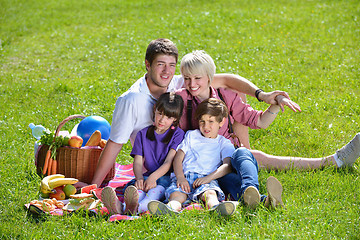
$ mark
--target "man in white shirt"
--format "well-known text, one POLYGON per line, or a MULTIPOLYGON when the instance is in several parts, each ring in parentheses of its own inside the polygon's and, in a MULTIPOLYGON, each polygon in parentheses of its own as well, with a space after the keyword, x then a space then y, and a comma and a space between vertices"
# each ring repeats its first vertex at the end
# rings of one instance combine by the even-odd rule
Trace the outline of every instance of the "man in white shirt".
MULTIPOLYGON (((175 76, 176 65, 178 60, 178 50, 174 43, 167 39, 157 39, 150 42, 146 52, 145 62, 147 73, 133 84, 130 89, 119 97, 116 103, 113 115, 110 137, 100 157, 98 165, 91 184, 96 184, 100 186, 105 177, 113 165, 124 144, 130 139, 132 144, 138 131, 147 126, 152 124, 152 109, 154 104, 161 94, 182 88, 184 82, 182 76, 175 76)), ((288 98, 287 92, 277 91, 267 93, 261 90, 248 80, 239 76, 231 74, 216 74, 211 85, 215 88, 223 87, 232 89, 235 91, 241 92, 254 97, 256 92, 256 98, 269 104, 276 104, 275 96, 282 95, 288 98)), ((77 186, 82 187, 81 182, 77 186)))

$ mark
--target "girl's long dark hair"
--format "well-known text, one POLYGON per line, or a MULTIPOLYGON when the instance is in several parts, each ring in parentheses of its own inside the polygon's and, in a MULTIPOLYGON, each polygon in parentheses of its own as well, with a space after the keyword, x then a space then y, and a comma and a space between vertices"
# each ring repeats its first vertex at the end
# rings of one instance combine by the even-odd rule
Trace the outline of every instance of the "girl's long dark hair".
MULTIPOLYGON (((170 141, 174 133, 175 129, 178 125, 180 119, 182 115, 184 104, 183 100, 181 96, 177 95, 173 92, 169 92, 161 95, 156 103, 154 107, 154 114, 156 110, 168 117, 173 117, 177 120, 174 121, 172 126, 165 137, 162 141, 163 143, 168 144, 170 141)), ((154 141, 155 139, 155 127, 154 125, 149 127, 147 131, 146 136, 149 140, 154 141)))

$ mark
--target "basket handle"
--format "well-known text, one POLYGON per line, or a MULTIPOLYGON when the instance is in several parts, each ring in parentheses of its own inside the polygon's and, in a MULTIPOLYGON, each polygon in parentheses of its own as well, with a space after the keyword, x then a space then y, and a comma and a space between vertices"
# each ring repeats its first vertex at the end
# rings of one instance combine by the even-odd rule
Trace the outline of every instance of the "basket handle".
POLYGON ((85 116, 81 115, 72 115, 66 118, 61 122, 60 123, 55 132, 55 135, 54 140, 55 142, 55 138, 58 136, 61 129, 65 124, 66 123, 71 120, 74 119, 78 118, 82 119, 86 118, 85 116))

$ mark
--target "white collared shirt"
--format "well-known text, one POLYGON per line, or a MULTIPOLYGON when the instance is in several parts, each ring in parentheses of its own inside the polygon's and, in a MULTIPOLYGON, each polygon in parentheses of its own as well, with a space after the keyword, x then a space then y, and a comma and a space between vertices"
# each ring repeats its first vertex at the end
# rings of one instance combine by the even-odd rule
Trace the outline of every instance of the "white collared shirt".
MULTIPOLYGON (((130 139, 132 146, 133 144, 137 133, 142 129, 152 124, 153 122, 153 106, 156 102, 156 99, 151 94, 146 82, 145 74, 142 78, 138 79, 129 89, 118 98, 116 102, 111 125, 110 139, 115 142, 121 144, 125 144, 130 139)), ((175 75, 168 86, 168 92, 177 90, 183 87, 184 81, 181 75, 175 75)))

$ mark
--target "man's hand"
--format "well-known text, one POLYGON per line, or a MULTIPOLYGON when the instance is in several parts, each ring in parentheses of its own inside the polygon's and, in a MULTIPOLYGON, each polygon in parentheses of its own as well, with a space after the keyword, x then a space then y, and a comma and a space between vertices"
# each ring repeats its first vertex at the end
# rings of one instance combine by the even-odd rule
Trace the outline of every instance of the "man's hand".
POLYGON ((285 105, 289 107, 289 108, 295 112, 301 112, 300 106, 299 105, 288 98, 287 98, 282 95, 277 95, 275 99, 276 99, 277 103, 277 105, 279 105, 283 113, 284 111, 284 107, 285 105))
POLYGON ((270 104, 276 105, 277 104, 276 97, 279 95, 281 95, 289 99, 290 101, 290 98, 287 92, 276 90, 278 91, 268 92, 260 92, 258 96, 260 100, 264 101, 265 103, 270 104))
POLYGON ((292 101, 287 93, 283 91, 275 90, 277 91, 269 92, 260 92, 259 95, 259 99, 264 101, 266 103, 275 105, 279 105, 283 113, 284 110, 284 107, 285 105, 295 112, 299 111, 300 113, 301 111, 300 106, 296 103, 292 101))
POLYGON ((151 189, 156 187, 157 186, 156 181, 157 180, 154 180, 151 176, 151 175, 145 180, 144 185, 144 191, 147 192, 151 189))
POLYGON ((178 178, 177 181, 177 187, 180 187, 184 192, 189 193, 190 193, 190 186, 188 181, 184 178, 178 178))

